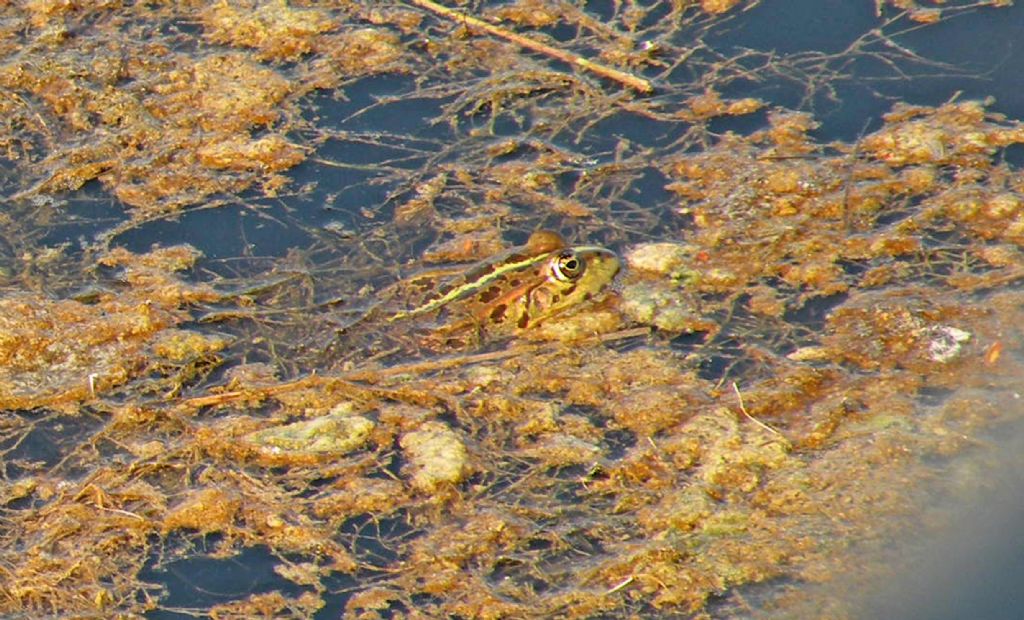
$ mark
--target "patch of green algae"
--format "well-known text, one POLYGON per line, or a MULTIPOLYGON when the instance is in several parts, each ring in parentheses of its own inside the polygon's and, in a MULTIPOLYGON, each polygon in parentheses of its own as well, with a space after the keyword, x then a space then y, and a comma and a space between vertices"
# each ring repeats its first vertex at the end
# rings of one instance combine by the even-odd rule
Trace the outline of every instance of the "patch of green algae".
POLYGON ((363 445, 374 428, 374 423, 366 418, 360 416, 352 415, 349 407, 339 406, 327 414, 308 421, 299 422, 257 431, 246 436, 245 440, 261 449, 273 452, 324 453, 339 455, 355 450, 363 445))

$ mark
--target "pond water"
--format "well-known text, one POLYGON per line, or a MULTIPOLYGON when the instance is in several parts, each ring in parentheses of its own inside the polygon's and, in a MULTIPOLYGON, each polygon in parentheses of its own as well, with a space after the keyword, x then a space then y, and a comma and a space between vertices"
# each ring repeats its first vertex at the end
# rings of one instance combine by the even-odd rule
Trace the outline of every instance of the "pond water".
POLYGON ((5 156, 0 183, 8 210, 0 220, 1 305, 0 532, 0 613, 12 616, 279 617, 799 617, 808 610, 836 617, 1014 617, 1019 520, 1020 346, 1024 228, 1024 97, 1015 63, 1024 30, 1024 9, 999 3, 773 2, 477 2, 458 8, 499 32, 418 1, 333 6, 250 1, 201 8, 47 4, 0 7, 5 156), (500 325, 519 287, 497 262, 487 283, 506 305, 495 305, 462 264, 537 250, 537 229, 555 230, 570 248, 597 245, 616 252, 626 269, 576 307, 512 332, 500 325), (557 59, 558 49, 650 81, 651 93, 557 59), (420 313, 414 275, 469 293, 420 313), (528 51, 506 39, 517 34, 548 46, 528 51))

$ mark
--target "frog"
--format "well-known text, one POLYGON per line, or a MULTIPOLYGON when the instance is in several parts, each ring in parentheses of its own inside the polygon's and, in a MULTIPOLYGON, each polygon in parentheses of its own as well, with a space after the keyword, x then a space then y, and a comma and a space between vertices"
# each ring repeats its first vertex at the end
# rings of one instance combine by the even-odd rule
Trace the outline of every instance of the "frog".
POLYGON ((533 232, 525 244, 454 272, 432 272, 422 274, 403 283, 400 290, 406 291, 404 308, 386 314, 385 323, 395 327, 413 322, 424 322, 433 316, 430 342, 453 344, 490 337, 509 337, 531 329, 593 301, 609 288, 623 265, 615 252, 599 246, 589 245, 569 246, 558 233, 546 229, 533 232))
MULTIPOLYGON (((622 266, 619 257, 610 249, 589 245, 569 246, 558 233, 542 230, 533 233, 525 244, 464 268, 425 272, 384 289, 375 296, 378 303, 358 321, 364 329, 352 330, 349 335, 373 338, 373 344, 358 348, 364 356, 360 363, 378 363, 397 353, 409 355, 409 345, 430 351, 460 351, 489 337, 511 337, 541 325, 594 301, 611 286, 622 266)), ((251 432, 243 440, 261 455, 280 463, 292 458, 302 462, 359 448, 373 430, 373 421, 356 414, 349 404, 327 416, 251 432)), ((349 361, 332 355, 334 364, 349 361)))

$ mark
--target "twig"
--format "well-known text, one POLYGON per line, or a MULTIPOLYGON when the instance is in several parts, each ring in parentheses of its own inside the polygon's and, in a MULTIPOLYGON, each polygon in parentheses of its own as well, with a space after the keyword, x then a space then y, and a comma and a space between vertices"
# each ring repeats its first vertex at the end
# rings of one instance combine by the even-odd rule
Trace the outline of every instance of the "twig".
POLYGON ((208 406, 221 405, 249 398, 261 399, 279 394, 315 386, 323 383, 325 378, 316 374, 293 381, 271 386, 226 392, 186 399, 179 403, 179 407, 196 409, 208 406))
POLYGON ((630 584, 635 580, 635 576, 630 576, 625 579, 616 585, 609 589, 604 592, 605 596, 610 595, 624 588, 630 584))
MULTIPOLYGON (((373 381, 387 376, 404 375, 417 375, 453 367, 464 366, 490 361, 494 361, 552 349, 558 347, 560 343, 546 344, 518 344, 505 349, 482 353, 476 353, 445 357, 398 365, 387 368, 342 373, 339 378, 348 381, 373 381)), ((650 334, 649 328, 641 327, 581 339, 578 344, 582 346, 596 342, 604 343, 650 334)))
POLYGON ((756 424, 765 429, 778 436, 785 438, 781 432, 765 423, 753 417, 746 409, 743 400, 742 395, 736 382, 732 382, 732 386, 737 396, 739 403, 739 407, 744 416, 756 424))
POLYGON ((490 23, 444 6, 430 0, 407 0, 411 3, 454 21, 485 31, 490 34, 503 38, 530 50, 546 55, 609 79, 617 81, 642 93, 649 93, 653 91, 653 87, 649 81, 628 73, 594 62, 576 54, 547 45, 490 23))
POLYGON ((522 345, 507 349, 483 353, 445 357, 418 362, 402 364, 386 368, 347 372, 340 375, 346 380, 371 382, 388 376, 405 375, 421 375, 426 373, 454 367, 465 366, 488 361, 494 361, 518 356, 527 352, 532 352, 539 348, 535 345, 522 345))
MULTIPOLYGON (((356 392, 379 396, 387 392, 355 382, 373 383, 384 378, 399 375, 418 375, 445 369, 504 359, 546 350, 553 350, 559 343, 546 344, 521 344, 502 350, 445 357, 375 369, 350 371, 335 375, 314 374, 285 383, 261 387, 256 387, 185 399, 177 404, 178 408, 191 410, 211 406, 219 406, 250 399, 258 400, 304 389, 323 386, 336 386, 356 392)), ((650 333, 649 327, 622 330, 581 340, 579 344, 599 342, 604 343, 646 335, 650 333)))

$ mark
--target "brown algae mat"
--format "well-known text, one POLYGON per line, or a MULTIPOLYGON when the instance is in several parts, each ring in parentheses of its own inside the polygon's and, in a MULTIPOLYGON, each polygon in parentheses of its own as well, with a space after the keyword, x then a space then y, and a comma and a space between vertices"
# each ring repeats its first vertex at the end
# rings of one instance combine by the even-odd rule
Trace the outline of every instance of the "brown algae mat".
MULTIPOLYGON (((814 114, 719 94, 742 78, 799 74, 810 97, 848 79, 843 58, 868 57, 898 66, 936 68, 896 45, 884 45, 896 8, 879 2, 879 26, 840 56, 719 55, 702 38, 749 3, 617 3, 607 16, 588 14, 585 3, 522 0, 477 8, 470 22, 430 2, 95 4, 39 1, 1 7, 0 70, 5 208, 0 217, 0 401, 0 613, 13 616, 130 617, 158 610, 218 618, 307 617, 329 605, 351 618, 697 617, 816 608, 834 618, 851 612, 818 584, 863 582, 880 570, 878 551, 942 523, 920 518, 927 503, 985 483, 986 468, 963 469, 963 458, 992 451, 994 436, 1014 428, 1020 359, 1024 269, 1024 176, 1007 161, 1008 148, 1024 141, 1024 124, 997 114, 989 102, 951 100, 937 107, 898 104, 857 141, 821 143, 814 114), (492 257, 537 228, 555 229, 573 245, 601 245, 619 252, 624 272, 581 307, 521 332, 438 339, 430 319, 390 322, 377 307, 407 302, 408 288, 391 285, 413 272, 492 257), (132 253, 120 237, 188 213, 227 206, 303 231, 311 242, 280 257, 209 258, 189 244, 167 244, 132 253), (251 548, 267 551, 280 582, 272 591, 235 593, 207 606, 170 605, 160 572, 200 558, 228 560, 251 548), (437 112, 429 136, 333 127, 324 99, 383 77, 407 86, 407 92, 376 96, 350 119, 416 101, 437 112), (294 212, 340 199, 317 186, 350 171, 389 191, 386 202, 358 206, 358 224, 311 225, 294 212), (122 217, 98 221, 80 249, 41 241, 67 214, 67 198, 89 190, 125 209, 122 217), (651 123, 675 140, 638 144, 606 127, 628 121, 651 123), (764 121, 746 133, 713 133, 712 121, 758 114, 764 121), (372 166, 333 147, 340 144, 395 153, 372 166), (303 185, 288 175, 301 164, 319 178, 303 185), (655 205, 635 197, 654 184, 662 197, 655 205)), ((904 18, 924 27, 972 4, 939 9, 901 1, 904 18)))

